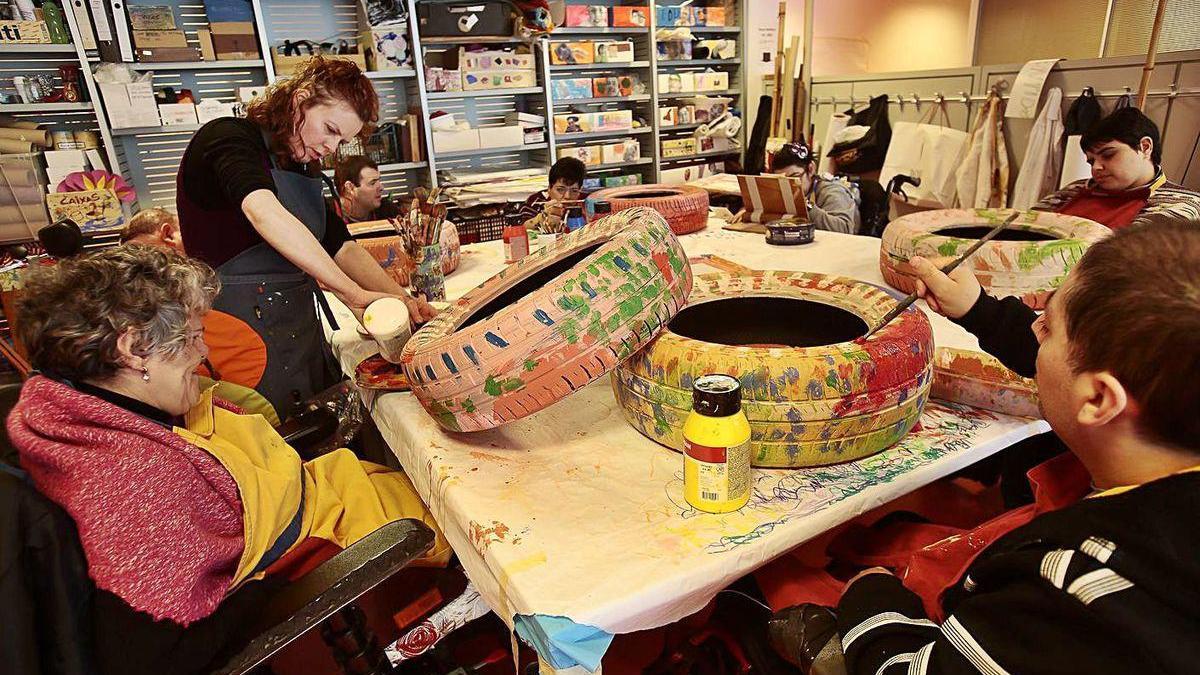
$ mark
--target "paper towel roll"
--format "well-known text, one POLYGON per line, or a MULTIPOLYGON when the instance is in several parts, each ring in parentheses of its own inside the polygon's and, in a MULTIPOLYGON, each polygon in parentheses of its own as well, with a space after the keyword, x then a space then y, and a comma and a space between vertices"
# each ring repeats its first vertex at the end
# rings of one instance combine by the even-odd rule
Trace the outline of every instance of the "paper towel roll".
POLYGON ((851 116, 841 113, 835 113, 830 119, 826 132, 823 143, 820 149, 821 155, 819 166, 819 173, 826 173, 830 172, 833 159, 825 156, 828 152, 835 144, 834 139, 837 134, 847 127, 851 116))
POLYGON ((1067 137, 1063 161, 1062 173, 1059 184, 1060 188, 1078 180, 1091 178, 1091 168, 1080 145, 1081 135, 1071 135, 1067 137))
POLYGON ((50 132, 44 130, 28 129, 0 128, 0 139, 8 139, 21 141, 25 141, 43 148, 48 148, 52 146, 51 137, 50 132))

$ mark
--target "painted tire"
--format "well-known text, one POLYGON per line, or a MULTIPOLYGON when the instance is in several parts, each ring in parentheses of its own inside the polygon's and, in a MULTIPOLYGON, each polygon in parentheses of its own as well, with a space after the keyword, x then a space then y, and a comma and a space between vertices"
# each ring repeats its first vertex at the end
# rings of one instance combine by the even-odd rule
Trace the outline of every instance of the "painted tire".
POLYGON ((1040 418, 1038 391, 1034 380, 1022 377, 1004 366, 994 357, 977 351, 938 347, 934 356, 934 373, 931 396, 938 399, 959 403, 1006 414, 1027 417, 1040 418))
POLYGON ((537 412, 602 376, 648 343, 685 302, 692 285, 692 272, 681 246, 661 216, 648 209, 634 208, 601 219, 520 260, 464 296, 413 336, 400 357, 415 396, 445 430, 475 431, 493 428, 537 412))
MULTIPOLYGON (((967 261, 984 288, 996 297, 1017 296, 1033 309, 1043 309, 1050 293, 1061 284, 1070 270, 1090 245, 1112 233, 1107 227, 1084 218, 1040 211, 1024 211, 1008 229, 1053 237, 1050 241, 989 241, 967 261)), ((913 293, 915 276, 907 261, 917 255, 929 258, 956 256, 971 246, 977 239, 940 235, 939 231, 954 227, 992 228, 1013 211, 1006 209, 944 209, 908 214, 889 223, 882 236, 879 267, 888 284, 906 293, 913 293)))
MULTIPOLYGON (((375 259, 389 276, 402 286, 408 286, 411 282, 411 273, 415 267, 409 255, 403 250, 398 236, 389 236, 361 239, 358 243, 375 259)), ((446 221, 439 240, 442 245, 442 255, 441 260, 443 273, 448 275, 457 269, 461 260, 461 246, 457 230, 453 223, 446 221)))
MULTIPOLYGON (((691 338, 678 332, 690 318, 681 313, 655 341, 612 374, 612 386, 628 421, 648 438, 678 451, 683 447, 682 426, 691 408, 691 385, 695 378, 711 373, 726 373, 740 378, 744 409, 750 422, 753 464, 762 467, 808 467, 848 461, 876 453, 900 440, 916 422, 928 396, 932 374, 933 340, 930 322, 920 310, 910 309, 867 340, 856 339, 815 347, 763 346, 735 346, 691 338)), ((878 287, 847 278, 811 273, 757 271, 731 274, 717 273, 698 275, 685 313, 709 303, 735 299, 804 300, 838 308, 861 320, 860 336, 895 306, 895 299, 878 287)), ((724 307, 707 311, 734 319, 724 307)))
POLYGON ((603 189, 588 196, 589 214, 592 210, 591 205, 596 201, 606 201, 610 203, 614 213, 633 207, 647 207, 659 212, 666 220, 675 234, 682 235, 702 230, 706 227, 709 202, 708 192, 700 188, 684 185, 650 184, 603 189))
POLYGON ((461 245, 456 226, 451 221, 444 221, 439 241, 442 247, 442 258, 441 258, 443 273, 448 275, 458 269, 461 259, 461 245))

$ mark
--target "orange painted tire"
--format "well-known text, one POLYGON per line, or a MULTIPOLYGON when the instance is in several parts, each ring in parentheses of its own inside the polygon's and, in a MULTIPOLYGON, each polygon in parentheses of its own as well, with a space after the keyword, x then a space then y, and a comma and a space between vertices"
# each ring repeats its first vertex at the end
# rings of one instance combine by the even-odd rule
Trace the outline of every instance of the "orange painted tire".
MULTIPOLYGON (((1016 296, 1033 309, 1043 309, 1050 293, 1059 286, 1089 246, 1111 234, 1110 228, 1084 218, 1041 211, 1024 211, 1000 237, 1023 237, 1029 240, 1004 240, 997 238, 983 245, 967 262, 984 288, 997 297, 1016 296)), ((913 213, 890 221, 882 236, 880 255, 880 270, 887 283, 905 293, 913 293, 915 276, 907 260, 918 255, 927 258, 954 257, 965 251, 981 236, 1013 212, 1008 209, 943 209, 913 213)))
POLYGON ((597 201, 609 202, 612 213, 638 206, 654 209, 664 217, 676 235, 688 234, 702 230, 706 227, 709 203, 708 193, 700 188, 684 185, 650 184, 603 189, 588 196, 589 214, 594 210, 590 206, 597 201))
POLYGON ((654 342, 620 367, 612 376, 612 385, 627 420, 645 436, 676 451, 683 447, 682 428, 691 408, 691 385, 697 377, 718 372, 740 378, 744 410, 751 425, 751 462, 759 467, 791 468, 822 465, 854 460, 877 452, 899 441, 915 424, 928 397, 932 371, 933 342, 931 325, 922 311, 910 308, 866 341, 859 338, 897 304, 894 298, 878 287, 848 278, 811 273, 755 271, 698 275, 688 304, 654 342))
POLYGON ((1022 377, 1009 369, 992 356, 981 352, 943 347, 935 349, 934 362, 934 374, 931 396, 935 398, 1011 415, 1035 418, 1041 418, 1037 386, 1034 380, 1022 377))
POLYGON ((681 246, 663 218, 650 209, 632 208, 599 220, 520 260, 467 294, 411 337, 400 358, 414 395, 442 427, 451 431, 476 431, 490 429, 537 412, 601 377, 648 343, 685 302, 692 285, 692 272, 681 246))

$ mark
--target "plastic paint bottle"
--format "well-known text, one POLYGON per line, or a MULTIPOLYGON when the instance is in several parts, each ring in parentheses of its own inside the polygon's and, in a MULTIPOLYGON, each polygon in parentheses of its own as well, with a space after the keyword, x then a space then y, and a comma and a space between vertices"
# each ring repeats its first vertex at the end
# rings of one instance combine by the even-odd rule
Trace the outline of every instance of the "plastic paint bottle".
POLYGON ((750 427, 741 405, 740 383, 736 378, 721 374, 700 376, 693 384, 693 409, 684 424, 684 495, 687 502, 696 509, 710 513, 724 513, 738 510, 747 503, 751 492, 750 469, 750 427))
POLYGON ((506 263, 511 264, 521 260, 529 254, 529 236, 528 232, 523 224, 507 225, 503 232, 503 238, 506 263))

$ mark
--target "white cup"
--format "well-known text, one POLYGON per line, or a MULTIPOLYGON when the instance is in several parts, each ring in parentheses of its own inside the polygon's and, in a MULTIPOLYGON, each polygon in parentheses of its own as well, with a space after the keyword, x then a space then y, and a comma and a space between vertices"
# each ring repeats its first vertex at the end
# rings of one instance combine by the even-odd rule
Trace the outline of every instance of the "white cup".
POLYGON ((364 313, 363 323, 366 330, 377 343, 382 357, 392 363, 399 363, 402 351, 412 334, 409 311, 403 301, 390 297, 376 300, 367 307, 364 313))

